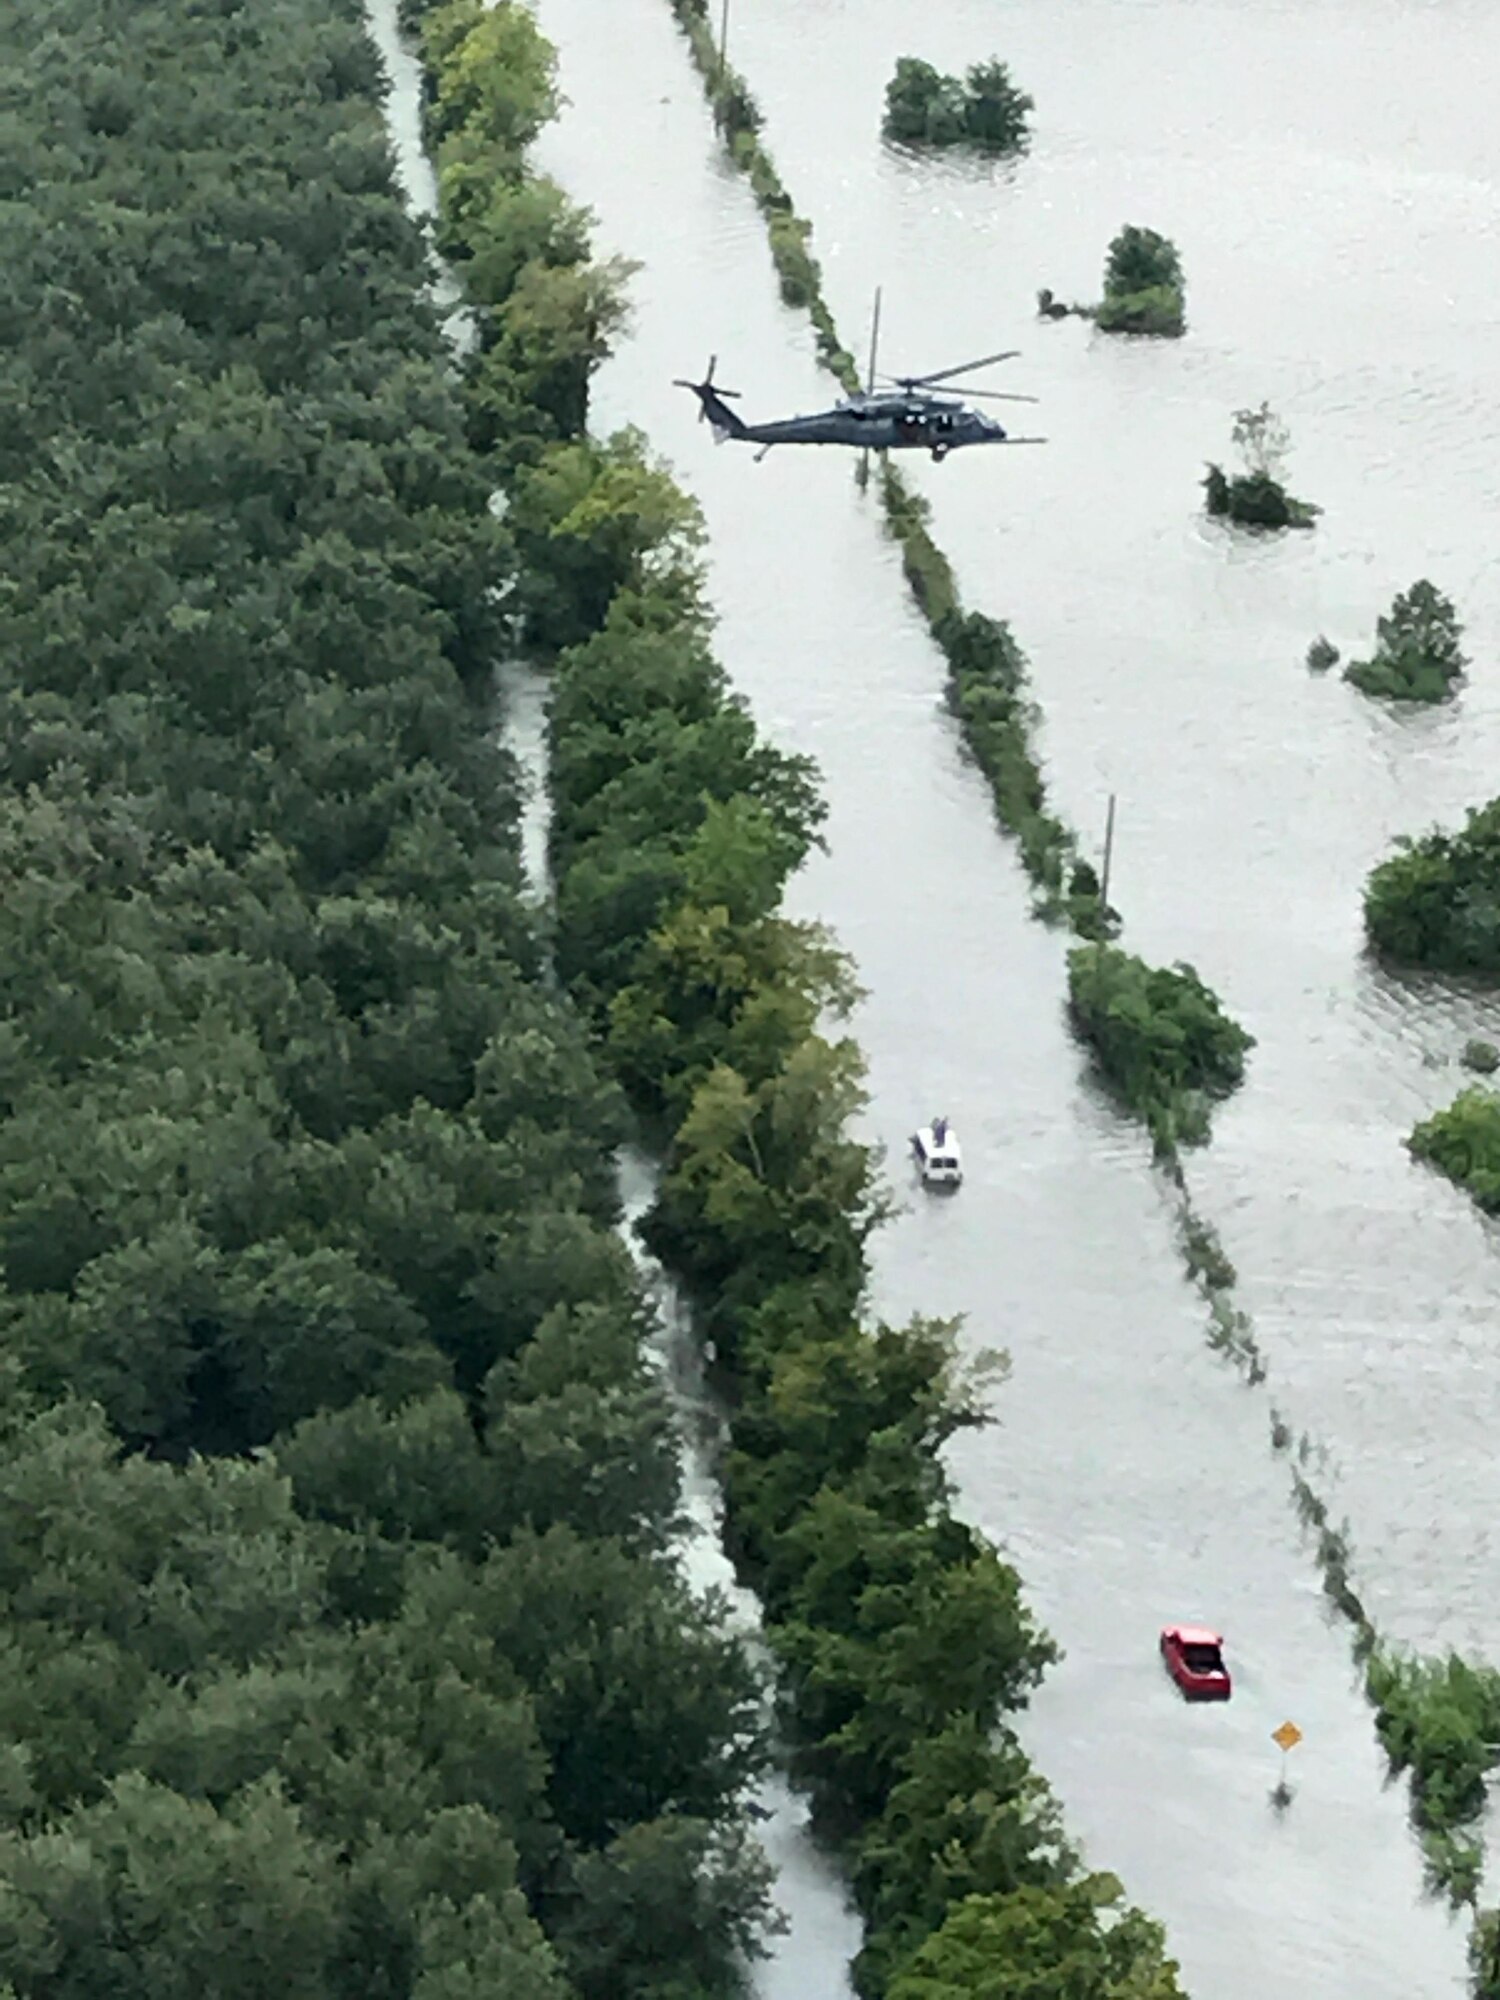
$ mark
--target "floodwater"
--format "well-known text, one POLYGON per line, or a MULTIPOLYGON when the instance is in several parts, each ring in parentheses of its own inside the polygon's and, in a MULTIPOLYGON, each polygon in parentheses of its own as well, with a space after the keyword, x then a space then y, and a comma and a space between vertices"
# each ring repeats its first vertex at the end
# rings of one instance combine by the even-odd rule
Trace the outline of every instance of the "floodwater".
MULTIPOLYGON (((1362 959, 1361 884, 1397 834, 1456 821, 1500 788, 1500 584, 1500 305, 1486 248, 1500 232, 1500 140, 1489 81, 1500 66, 1500 13, 1464 0, 1321 0, 1251 8, 1218 0, 943 0, 914 15, 896 0, 756 0, 734 10, 733 52, 761 98, 779 167, 816 230, 836 317, 858 352, 877 283, 883 283, 885 365, 914 373, 1011 345, 1024 355, 988 378, 1044 397, 1022 428, 1049 433, 1049 449, 916 470, 969 602, 1010 620, 1033 658, 1050 778, 1065 817, 1097 833, 1111 790, 1120 798, 1114 879, 1130 946, 1155 961, 1192 961, 1261 1045, 1191 1182, 1221 1229, 1271 1367, 1271 1391, 1333 1455, 1324 1490, 1352 1527, 1361 1584, 1380 1629, 1420 1647, 1449 1643, 1500 1659, 1500 1374, 1490 1365, 1498 1238, 1462 1194, 1407 1158, 1401 1140, 1467 1079, 1454 1064, 1467 1037, 1500 1029, 1496 1002, 1390 978, 1362 959), (906 52, 951 70, 998 52, 1037 101, 1034 146, 1018 167, 918 163, 880 145, 883 84, 906 52), (1425 574, 1453 597, 1468 632, 1472 682, 1450 711, 1394 713, 1300 664, 1319 631, 1357 658, 1394 593, 1425 574), (1095 298, 1108 239, 1126 220, 1160 228, 1178 243, 1188 278, 1189 338, 1122 344, 1077 321, 1036 323, 1034 289, 1095 298), (1231 457, 1231 413, 1268 398, 1292 434, 1289 484, 1327 510, 1315 533, 1251 539, 1208 523, 1196 487, 1205 459, 1231 457)), ((758 390, 755 356, 735 342, 732 365, 758 390)))
MULTIPOLYGON (((1258 2000, 1277 1989, 1332 2000, 1433 2000, 1463 1991, 1463 1929, 1425 1897, 1401 1788, 1388 1785, 1342 1629, 1330 1621, 1267 1440, 1269 1396, 1333 1452, 1322 1481, 1351 1523, 1360 1583, 1385 1628, 1420 1645, 1500 1639, 1489 1531, 1500 1474, 1484 1447, 1496 1393, 1478 1354, 1496 1250, 1461 1197, 1407 1163, 1399 1143, 1415 1116, 1457 1088, 1456 1048, 1489 1018, 1480 1002, 1402 988, 1360 960, 1359 886, 1393 833, 1451 817, 1493 789, 1500 596, 1480 524, 1500 496, 1500 355, 1479 273, 1500 195, 1486 91, 1500 28, 1474 9, 1388 4, 1244 10, 1208 4, 937 0, 918 13, 887 0, 736 0, 730 50, 766 110, 770 145, 822 256, 845 342, 863 349, 872 287, 884 284, 887 365, 920 372, 1014 343, 1008 385, 1042 394, 1049 449, 912 464, 969 603, 1010 618, 1033 660, 1052 786, 1070 819, 1101 829, 1108 792, 1121 798, 1114 881, 1130 946, 1157 960, 1190 959, 1260 1039, 1248 1082, 1189 1171, 1198 1205, 1221 1227, 1271 1365, 1269 1390, 1249 1391, 1207 1351, 1140 1137, 1101 1103, 1065 1030, 1063 944, 1028 920, 1025 886, 940 705, 942 670, 844 453, 716 449, 672 376, 697 374, 712 352, 751 417, 826 403, 804 316, 779 307, 760 217, 724 162, 664 0, 538 0, 571 102, 540 160, 599 215, 599 248, 640 258, 635 335, 598 379, 595 427, 640 423, 705 505, 721 658, 774 739, 818 756, 830 801, 829 848, 793 886, 796 909, 833 925, 869 989, 854 1024, 870 1060, 869 1134, 886 1143, 906 1208, 875 1246, 878 1309, 966 1314, 966 1341, 1013 1357, 994 1428, 954 1450, 960 1509, 1006 1545, 1067 1656, 1034 1702, 1024 1733, 1090 1856, 1162 1920, 1198 2000, 1258 2000), (902 52, 958 68, 999 48, 1042 107, 1031 155, 1016 169, 910 162, 879 145, 880 91, 902 52), (1451 714, 1394 718, 1300 664, 1317 631, 1357 652, 1393 592, 1425 572, 1455 597, 1469 631, 1474 680, 1451 714), (1110 234, 1131 219, 1174 235, 1188 268, 1191 336, 1181 344, 1112 345, 1081 323, 1033 324, 1035 287, 1090 298, 1110 234), (1292 426, 1291 486, 1328 510, 1314 535, 1231 540, 1199 513, 1202 461, 1227 455, 1232 411, 1267 396, 1292 426), (1237 1694, 1226 1710, 1183 1707, 1155 1661, 1156 1629, 1171 1618, 1207 1619, 1226 1631, 1237 1694), (905 1133, 934 1108, 955 1115, 969 1177, 956 1199, 922 1199, 900 1164, 905 1133), (1272 1813, 1277 1724, 1299 1724, 1290 1810, 1272 1813)), ((809 1955, 802 1990, 822 1992, 828 1967, 809 1955)))

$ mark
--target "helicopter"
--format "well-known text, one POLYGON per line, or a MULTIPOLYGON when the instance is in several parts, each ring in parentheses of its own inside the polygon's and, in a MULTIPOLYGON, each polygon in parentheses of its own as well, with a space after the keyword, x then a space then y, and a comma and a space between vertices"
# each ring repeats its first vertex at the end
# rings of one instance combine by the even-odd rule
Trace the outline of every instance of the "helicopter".
MULTIPOLYGON (((920 376, 876 377, 872 368, 869 387, 822 412, 748 425, 728 405, 726 398, 738 399, 739 392, 714 386, 715 355, 701 383, 677 378, 673 385, 689 389, 700 401, 700 418, 712 423, 716 442, 739 441, 759 443, 758 463, 775 444, 836 444, 876 450, 927 448, 936 463, 961 446, 1045 443, 1041 437, 1013 437, 995 420, 957 396, 931 393, 937 385, 1018 355, 1010 350, 920 376), (889 385, 877 389, 876 380, 889 385)), ((990 389, 970 389, 967 397, 1034 403, 1035 397, 990 389)))

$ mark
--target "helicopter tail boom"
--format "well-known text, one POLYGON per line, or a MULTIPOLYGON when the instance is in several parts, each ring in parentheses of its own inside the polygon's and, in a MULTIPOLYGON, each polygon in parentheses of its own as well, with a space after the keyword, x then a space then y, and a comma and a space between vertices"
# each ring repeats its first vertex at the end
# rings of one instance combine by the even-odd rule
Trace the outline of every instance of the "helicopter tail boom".
POLYGON ((678 377, 673 384, 688 389, 698 397, 700 405, 700 420, 710 421, 717 441, 722 442, 730 438, 743 438, 748 434, 744 422, 726 405, 725 397, 738 397, 739 391, 715 388, 713 379, 717 356, 711 356, 704 379, 697 383, 678 377))

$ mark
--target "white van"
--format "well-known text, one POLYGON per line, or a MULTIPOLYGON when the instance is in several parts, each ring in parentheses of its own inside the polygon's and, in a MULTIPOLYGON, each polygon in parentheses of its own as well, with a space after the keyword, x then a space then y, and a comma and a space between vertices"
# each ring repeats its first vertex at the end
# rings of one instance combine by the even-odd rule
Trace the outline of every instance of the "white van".
POLYGON ((962 1180, 961 1150, 950 1120, 937 1116, 930 1124, 919 1129, 912 1137, 912 1149, 925 1185, 958 1186, 962 1180))

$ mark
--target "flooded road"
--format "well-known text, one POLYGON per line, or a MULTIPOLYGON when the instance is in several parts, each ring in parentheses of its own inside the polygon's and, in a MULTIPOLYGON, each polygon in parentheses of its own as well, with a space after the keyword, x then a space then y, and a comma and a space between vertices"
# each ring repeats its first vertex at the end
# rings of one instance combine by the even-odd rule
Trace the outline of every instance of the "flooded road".
POLYGON ((1111 789, 1121 800, 1114 878, 1131 948, 1156 961, 1191 960, 1261 1043, 1191 1182, 1239 1268, 1278 1402, 1333 1451, 1329 1504, 1351 1520, 1360 1586, 1381 1630, 1423 1648, 1449 1643, 1500 1658, 1500 1378, 1491 1361, 1500 1265, 1495 1226, 1401 1148, 1410 1126, 1467 1081, 1453 1063, 1468 1035, 1500 1031, 1500 1007, 1385 978, 1361 958, 1360 888, 1394 834, 1458 820, 1500 785, 1500 564, 1500 309, 1488 248, 1500 228, 1500 141, 1489 82, 1500 66, 1500 15, 1481 4, 1330 0, 1249 9, 1216 0, 937 0, 919 13, 890 0, 757 0, 734 9, 733 54, 762 102, 777 163, 814 230, 836 319, 859 351, 873 285, 883 283, 885 365, 918 372, 1007 344, 1024 348, 1004 385, 1039 393, 1049 450, 914 469, 968 602, 1010 619, 1033 660, 1050 782, 1065 816, 1094 835, 1111 789), (1037 100, 1032 149, 1016 166, 911 160, 880 144, 883 86, 903 53, 955 70, 995 53, 1037 100), (1394 592, 1425 574, 1453 597, 1467 628, 1472 680, 1451 712, 1394 714, 1300 664, 1319 631, 1358 656, 1394 592), (1039 284, 1070 300, 1097 298, 1107 241, 1126 220, 1160 228, 1178 242, 1187 275, 1189 335, 1183 342, 1131 343, 1031 318, 1039 284), (1290 487, 1327 510, 1314 534, 1245 539, 1206 522, 1197 485, 1206 459, 1229 457, 1232 411, 1268 398, 1291 426, 1290 487))
MULTIPOLYGON (((943 672, 845 454, 717 450, 673 376, 698 373, 711 352, 752 416, 815 408, 829 399, 804 317, 779 307, 762 227, 746 189, 719 158, 697 81, 662 0, 614 0, 605 25, 593 0, 539 0, 571 106, 540 146, 542 164, 599 213, 599 248, 641 258, 635 335, 596 386, 595 428, 639 422, 705 504, 721 657, 771 735, 820 759, 830 803, 829 850, 794 884, 794 909, 832 923, 869 989, 854 1026, 870 1058, 869 1135, 885 1143, 904 1194, 903 1137, 934 1108, 954 1114, 969 1176, 956 1200, 910 1199, 876 1244, 875 1299, 883 1313, 966 1312, 969 1343, 1008 1348, 1015 1366, 993 1429, 954 1454, 961 1510, 1010 1549, 1040 1614, 1068 1651, 1025 1721, 1025 1737, 1095 1865, 1119 1871, 1132 1897, 1162 1917, 1198 2000, 1258 2000, 1279 1989, 1329 2000, 1434 2000, 1463 1991, 1463 1932, 1423 1897, 1401 1791, 1388 1787, 1341 1629, 1331 1627, 1267 1442, 1267 1404, 1208 1354, 1140 1138, 1097 1099, 1062 1023, 1063 944, 1028 920, 1026 888, 939 703, 943 672), (1206 1618, 1227 1631, 1237 1698, 1217 1713, 1182 1706, 1155 1660, 1156 1629, 1173 1618, 1206 1618), (1290 1716, 1303 1730, 1291 1810, 1277 1819, 1267 1800, 1279 1763, 1269 1732, 1290 1716)), ((1079 432, 1076 448, 918 466, 926 491, 951 481, 936 524, 971 601, 1015 618, 1046 700, 1073 674, 1069 728, 1049 737, 1066 805, 1085 824, 1112 782, 1125 794, 1118 881, 1133 944, 1161 957, 1198 953, 1207 977, 1231 986, 1210 925, 1175 936, 1150 834, 1209 790, 1203 772, 1182 773, 1178 713, 1165 699, 1177 653, 1155 651, 1173 578, 1144 565, 1111 611, 1115 550, 1095 577, 1092 548, 1113 505, 1076 406, 1051 390, 1079 432), (1097 587, 1111 642, 1095 660, 1086 622, 1064 666, 1040 656, 1097 587), (1130 699, 1141 753, 1131 787, 1101 759, 1124 723, 1090 707, 1130 699), (1023 560, 1035 569, 1024 604, 1011 589, 1023 560), (1054 623, 1034 633, 1030 607, 1046 600, 1054 623)), ((861 82, 871 61, 846 8, 741 1, 735 50, 770 115, 769 139, 799 206, 824 223, 815 196, 851 210, 833 297, 846 341, 863 345, 862 297, 877 276, 908 303, 887 321, 891 365, 933 367, 994 345, 995 320, 957 271, 883 240, 871 130, 889 57, 877 50, 874 100, 861 82), (819 158, 819 187, 804 183, 802 154, 819 158)), ((1224 1220, 1249 1278, 1258 1250, 1248 1192, 1263 1170, 1225 1119, 1225 1147, 1247 1181, 1224 1220)), ((1209 687, 1213 742, 1251 697, 1211 650, 1196 665, 1209 687)), ((1306 693, 1292 655, 1256 665, 1277 704, 1276 744, 1306 693)), ((1193 458, 1173 529, 1184 565, 1200 561, 1193 458)), ((1319 686, 1326 729, 1370 729, 1339 686, 1319 686)), ((1004 299, 1044 281, 1081 290, 1054 251, 1047 269, 999 278, 1004 299)), ((1033 351, 1062 369, 1076 327, 1027 335, 1029 388, 1033 351)), ((1231 990, 1230 1001, 1270 1040, 1263 1000, 1231 990)), ((1213 575, 1249 576, 1255 565, 1220 550, 1213 575)), ((1213 853, 1196 852, 1198 895, 1211 902, 1213 853)), ((1151 433, 1155 391, 1135 413, 1138 435, 1151 433)), ((806 1964, 802 1991, 821 1992, 824 1966, 806 1964)), ((1116 369, 1159 365, 1136 349, 1116 369)))

